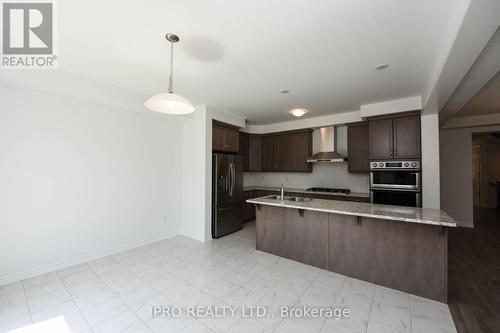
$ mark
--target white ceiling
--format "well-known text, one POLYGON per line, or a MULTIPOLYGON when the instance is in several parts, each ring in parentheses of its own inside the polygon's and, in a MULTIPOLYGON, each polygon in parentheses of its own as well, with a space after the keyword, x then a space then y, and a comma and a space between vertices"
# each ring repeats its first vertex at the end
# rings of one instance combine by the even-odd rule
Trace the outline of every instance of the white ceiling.
POLYGON ((412 96, 421 95, 446 33, 445 27, 462 0, 421 0, 417 1, 385 0, 298 0, 200 1, 191 0, 175 1, 157 0, 143 1, 103 0, 59 1, 59 67, 64 70, 149 95, 166 90, 169 70, 169 46, 163 37, 166 32, 175 32, 182 38, 175 50, 175 91, 194 102, 211 105, 243 115, 254 124, 264 124, 290 120, 289 108, 304 107, 311 110, 305 117, 311 117, 356 110, 363 104, 412 96), (379 63, 388 63, 391 67, 381 72, 374 69, 379 63), (289 94, 280 94, 281 89, 291 89, 289 94))

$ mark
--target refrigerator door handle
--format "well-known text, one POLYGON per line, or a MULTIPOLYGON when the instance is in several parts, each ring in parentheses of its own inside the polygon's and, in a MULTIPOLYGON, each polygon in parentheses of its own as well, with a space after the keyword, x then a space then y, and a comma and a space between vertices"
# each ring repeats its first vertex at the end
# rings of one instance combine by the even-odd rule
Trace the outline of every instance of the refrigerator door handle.
POLYGON ((234 164, 232 163, 230 163, 230 173, 231 177, 230 188, 230 195, 233 196, 234 196, 235 184, 235 171, 234 164))

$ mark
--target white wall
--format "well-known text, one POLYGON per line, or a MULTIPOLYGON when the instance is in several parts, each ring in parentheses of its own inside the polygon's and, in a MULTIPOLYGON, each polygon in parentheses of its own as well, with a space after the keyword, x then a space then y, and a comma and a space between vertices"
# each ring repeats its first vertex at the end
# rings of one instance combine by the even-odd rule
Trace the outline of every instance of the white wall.
POLYGON ((453 129, 444 129, 440 131, 440 184, 441 208, 448 212, 457 222, 459 226, 469 227, 473 227, 473 183, 472 134, 476 133, 495 132, 500 131, 500 126, 487 126, 483 127, 476 127, 453 129))
POLYGON ((150 113, 141 107, 136 112, 40 92, 0 82, 0 284, 24 278, 168 237, 179 232, 181 205, 180 191, 181 185, 180 142, 182 118, 150 113))
POLYGON ((440 175, 439 162, 440 158, 439 151, 439 118, 438 114, 421 115, 421 135, 422 155, 421 159, 422 167, 422 207, 427 208, 440 208, 440 175))
POLYGON ((182 125, 182 138, 178 142, 182 147, 182 220, 181 233, 187 236, 202 241, 211 240, 211 213, 212 155, 212 122, 214 119, 222 122, 240 127, 245 127, 245 118, 227 111, 217 109, 209 106, 202 105, 196 107, 195 112, 186 116, 182 125))
MULTIPOLYGON (((348 173, 348 163, 313 163, 313 173, 284 173, 248 172, 244 174, 244 186, 265 186, 280 187, 282 183, 286 188, 293 188, 304 189, 315 186, 324 187, 349 188, 354 192, 369 193, 369 178, 368 173, 360 174, 348 173)), ((337 134, 337 151, 347 156, 347 126, 338 127, 337 134)), ((313 153, 317 153, 319 146, 319 142, 316 130, 313 134, 313 153)))

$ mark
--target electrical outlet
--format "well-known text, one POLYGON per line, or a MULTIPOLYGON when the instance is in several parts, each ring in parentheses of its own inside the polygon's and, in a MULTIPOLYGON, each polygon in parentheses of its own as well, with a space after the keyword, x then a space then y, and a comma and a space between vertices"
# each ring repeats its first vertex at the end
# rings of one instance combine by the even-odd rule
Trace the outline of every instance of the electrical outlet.
POLYGON ((168 217, 166 216, 164 216, 162 220, 163 223, 168 223, 168 217))

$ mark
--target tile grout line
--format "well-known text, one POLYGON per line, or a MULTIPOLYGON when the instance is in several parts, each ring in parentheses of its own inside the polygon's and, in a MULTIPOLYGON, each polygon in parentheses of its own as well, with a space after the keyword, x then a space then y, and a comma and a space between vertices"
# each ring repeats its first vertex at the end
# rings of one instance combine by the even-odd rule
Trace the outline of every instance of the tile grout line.
MULTIPOLYGON (((86 322, 90 330, 93 331, 92 327, 84 315, 83 312, 75 300, 73 295, 68 289, 63 279, 60 275, 58 271, 55 271, 55 272, 61 281, 61 282, 63 285, 65 290, 71 297, 71 302, 75 305, 84 321, 86 322)), ((85 264, 90 270, 90 268, 85 262, 85 264)), ((74 275, 78 274, 79 273, 75 273, 74 275)))
POLYGON ((20 280, 23 289, 23 293, 26 304, 26 306, 28 310, 29 315, 32 323, 34 323, 33 317, 32 314, 28 301, 27 297, 26 292, 25 286, 23 280, 21 282, 20 280))
MULTIPOLYGON (((340 297, 341 292, 344 287, 345 283, 346 282, 348 278, 345 275, 344 278, 340 288, 339 289, 338 293, 334 300, 333 304, 335 305, 337 302, 339 295, 340 297)), ((321 331, 326 324, 326 323, 328 319, 326 319, 323 323, 319 331, 320 333, 321 331)), ((336 274, 338 273, 332 272, 336 274)))

